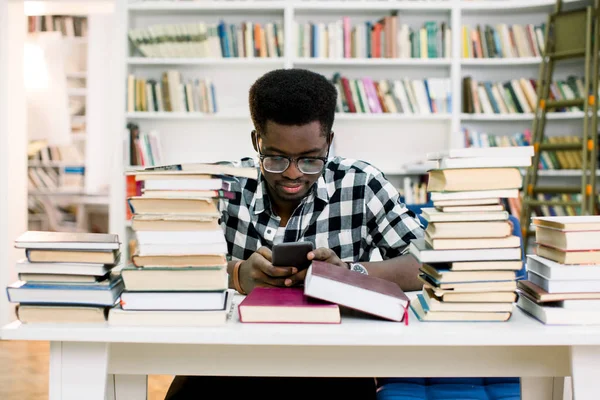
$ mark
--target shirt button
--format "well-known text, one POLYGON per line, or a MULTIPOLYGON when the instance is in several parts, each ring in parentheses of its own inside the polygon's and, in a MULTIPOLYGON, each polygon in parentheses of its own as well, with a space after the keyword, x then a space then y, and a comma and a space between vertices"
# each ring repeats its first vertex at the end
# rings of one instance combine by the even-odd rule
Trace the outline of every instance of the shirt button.
POLYGON ((271 229, 267 229, 266 232, 267 234, 271 234, 272 230, 271 229))

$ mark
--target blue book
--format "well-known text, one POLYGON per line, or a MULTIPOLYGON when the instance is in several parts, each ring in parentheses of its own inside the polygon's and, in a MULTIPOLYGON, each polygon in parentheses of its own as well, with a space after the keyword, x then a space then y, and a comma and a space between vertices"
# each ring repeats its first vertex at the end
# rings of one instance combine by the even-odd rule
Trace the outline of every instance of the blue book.
POLYGON ((82 305, 113 306, 124 290, 124 284, 120 276, 116 276, 106 283, 99 283, 94 285, 86 284, 66 284, 62 283, 54 284, 33 282, 17 281, 7 287, 7 296, 9 301, 14 303, 29 304, 49 304, 82 305))

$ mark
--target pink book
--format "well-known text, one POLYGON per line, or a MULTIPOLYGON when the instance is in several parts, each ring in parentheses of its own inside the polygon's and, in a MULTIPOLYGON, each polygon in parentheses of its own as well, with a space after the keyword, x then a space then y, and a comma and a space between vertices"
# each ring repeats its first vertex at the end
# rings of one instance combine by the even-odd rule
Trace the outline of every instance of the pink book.
POLYGON ((350 21, 349 17, 343 17, 343 22, 344 44, 344 57, 346 58, 350 58, 352 57, 351 52, 351 29, 350 21))
POLYGON ((341 318, 339 306, 330 302, 312 298, 305 296, 303 289, 298 287, 288 288, 272 288, 256 287, 242 301, 238 307, 239 318, 241 322, 248 323, 341 323, 341 318))

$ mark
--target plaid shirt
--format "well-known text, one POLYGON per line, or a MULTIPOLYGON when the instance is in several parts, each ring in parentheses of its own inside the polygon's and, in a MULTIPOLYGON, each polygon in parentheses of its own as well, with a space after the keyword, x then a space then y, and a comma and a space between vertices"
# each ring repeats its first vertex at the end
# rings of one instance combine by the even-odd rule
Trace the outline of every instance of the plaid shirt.
MULTIPOLYGON (((344 261, 369 261, 372 251, 378 248, 384 260, 399 256, 411 240, 423 236, 423 228, 416 216, 401 203, 397 189, 388 181, 378 169, 365 162, 337 157, 328 161, 322 175, 291 216, 285 229, 284 242, 311 241, 316 248, 323 247, 331 249, 344 261)), ((239 186, 235 190, 235 199, 220 199, 219 205, 222 215, 220 222, 226 238, 230 258, 235 259, 246 259, 261 246, 272 248, 275 235, 280 224, 280 219, 272 210, 266 185, 259 168, 258 180, 239 178, 239 186)), ((246 158, 241 161, 241 167, 258 167, 257 160, 246 158)))

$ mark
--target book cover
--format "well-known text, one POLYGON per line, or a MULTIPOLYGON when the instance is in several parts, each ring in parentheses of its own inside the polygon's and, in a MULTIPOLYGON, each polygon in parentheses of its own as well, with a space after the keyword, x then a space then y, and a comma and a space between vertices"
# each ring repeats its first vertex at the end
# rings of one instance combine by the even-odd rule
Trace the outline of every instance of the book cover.
POLYGON ((410 300, 396 283, 372 276, 363 274, 338 266, 321 261, 313 261, 306 274, 304 289, 305 295, 334 303, 369 314, 393 321, 399 322, 403 321, 408 325, 408 307, 410 300))
POLYGON ((305 296, 303 289, 298 287, 286 288, 275 287, 271 288, 263 287, 256 287, 241 301, 238 307, 240 322, 251 323, 341 323, 341 317, 339 306, 330 302, 305 296))
POLYGON ((120 244, 118 235, 114 234, 92 233, 59 232, 41 231, 27 231, 18 237, 15 241, 15 247, 21 249, 62 249, 66 250, 70 249, 85 250, 118 250, 120 244))

